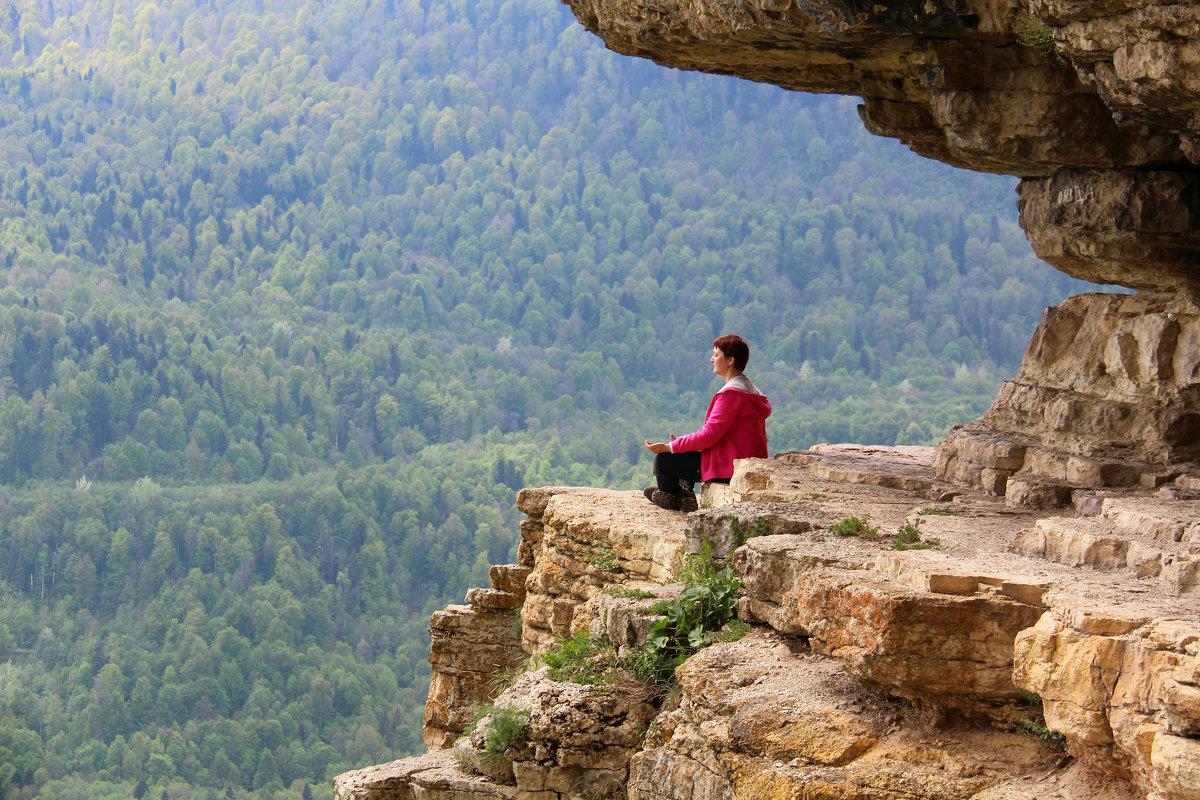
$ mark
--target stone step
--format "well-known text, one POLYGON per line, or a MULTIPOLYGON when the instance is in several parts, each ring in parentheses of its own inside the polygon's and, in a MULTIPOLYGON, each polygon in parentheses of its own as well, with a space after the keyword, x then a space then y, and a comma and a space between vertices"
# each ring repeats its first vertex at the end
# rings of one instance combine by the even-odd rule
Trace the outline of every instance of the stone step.
POLYGON ((1099 516, 1121 532, 1166 542, 1179 542, 1200 544, 1200 500, 1160 500, 1145 498, 1108 497, 1102 501, 1099 516))
POLYGON ((1189 520, 1130 504, 1106 500, 1100 515, 1094 518, 1058 518, 1038 519, 1034 526, 1020 532, 1009 548, 1013 553, 1075 567, 1083 567, 1106 572, 1129 570, 1135 578, 1156 580, 1173 593, 1182 594, 1200 591, 1200 542, 1193 544, 1180 541, 1184 537, 1193 537, 1199 526, 1189 520))
POLYGON ((781 453, 770 459, 744 459, 736 461, 734 474, 727 489, 715 487, 708 490, 710 501, 713 505, 747 501, 780 503, 801 500, 814 492, 837 486, 844 492, 856 485, 911 492, 948 499, 956 493, 952 487, 935 479, 933 473, 934 448, 912 446, 882 447, 842 444, 819 444, 807 450, 781 453))

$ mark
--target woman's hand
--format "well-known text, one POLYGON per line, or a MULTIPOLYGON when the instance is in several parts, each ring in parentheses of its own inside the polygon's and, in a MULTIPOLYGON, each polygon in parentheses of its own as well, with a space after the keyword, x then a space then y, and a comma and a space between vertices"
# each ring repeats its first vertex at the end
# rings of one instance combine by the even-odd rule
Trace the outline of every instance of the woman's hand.
MULTIPOLYGON (((671 452, 670 446, 666 443, 653 443, 646 439, 644 443, 647 449, 656 454, 666 453, 671 452)), ((673 441, 676 437, 672 434, 669 438, 673 441)))

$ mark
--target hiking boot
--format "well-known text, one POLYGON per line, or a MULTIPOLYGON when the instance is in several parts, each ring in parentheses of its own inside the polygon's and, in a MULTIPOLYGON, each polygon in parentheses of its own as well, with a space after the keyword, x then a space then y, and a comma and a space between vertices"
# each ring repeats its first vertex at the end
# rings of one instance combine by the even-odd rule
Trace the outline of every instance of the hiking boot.
POLYGON ((664 492, 654 487, 645 487, 643 494, 650 502, 659 507, 667 510, 689 512, 697 510, 698 506, 695 494, 675 494, 664 492))

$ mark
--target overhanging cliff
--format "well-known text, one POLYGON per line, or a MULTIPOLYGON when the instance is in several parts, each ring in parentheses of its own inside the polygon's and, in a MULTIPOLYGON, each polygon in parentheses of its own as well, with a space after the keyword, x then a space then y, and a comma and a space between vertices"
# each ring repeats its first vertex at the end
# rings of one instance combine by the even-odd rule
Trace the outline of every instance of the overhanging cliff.
POLYGON ((1200 124, 1200 5, 1100 0, 1012 2, 830 2, 826 0, 565 0, 586 28, 601 37, 611 49, 672 67, 731 75, 802 91, 859 95, 861 117, 870 132, 899 139, 919 154, 968 169, 1018 175, 1021 222, 1036 253, 1055 267, 1081 279, 1130 287, 1154 298, 1119 295, 1074 298, 1046 315, 1036 331, 1019 374, 1004 386, 990 411, 979 421, 953 432, 941 448, 938 475, 1009 497, 1013 502, 1062 503, 1076 487, 1136 485, 1195 467, 1200 453, 1200 124))

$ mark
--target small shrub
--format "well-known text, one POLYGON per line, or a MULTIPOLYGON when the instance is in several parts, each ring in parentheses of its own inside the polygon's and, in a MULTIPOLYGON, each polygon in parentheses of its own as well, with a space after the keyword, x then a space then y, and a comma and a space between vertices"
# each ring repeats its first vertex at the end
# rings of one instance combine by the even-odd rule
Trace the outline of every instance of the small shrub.
POLYGON ((613 573, 620 572, 615 553, 611 549, 605 548, 596 548, 593 553, 589 561, 590 565, 600 570, 613 573))
POLYGON ((871 526, 866 520, 853 516, 844 519, 830 528, 831 532, 839 536, 847 537, 852 536, 865 539, 876 539, 879 535, 879 528, 871 526))
POLYGON ((652 626, 644 647, 631 649, 626 659, 626 668, 640 679, 661 685, 670 681, 677 666, 693 653, 715 641, 711 633, 724 627, 734 616, 741 583, 730 567, 719 567, 712 555, 711 544, 704 542, 700 553, 686 556, 680 578, 686 584, 678 599, 656 604, 652 609, 660 609, 664 617, 652 626))
POLYGON ((904 523, 899 529, 891 546, 891 550, 901 551, 930 549, 935 546, 929 543, 920 542, 920 532, 917 527, 909 523, 904 523))
POLYGON ((488 752, 502 753, 511 747, 524 742, 527 736, 527 724, 530 712, 525 709, 493 708, 490 720, 485 730, 485 745, 488 752))
POLYGON ((1063 751, 1067 749, 1065 736, 1048 728, 1043 719, 1027 719, 1019 721, 1016 726, 1018 731, 1037 740, 1044 745, 1053 749, 1063 751))
POLYGON ((670 682, 673 676, 676 664, 672 655, 665 648, 651 647, 647 645, 627 648, 622 664, 625 669, 638 680, 660 687, 664 686, 670 682))
POLYGON ((921 516, 953 516, 958 513, 950 506, 933 506, 920 509, 917 514, 921 516))
POLYGON ((827 495, 815 492, 810 492, 801 495, 799 499, 803 500, 816 501, 827 499, 827 495))
POLYGON ((1035 16, 1026 12, 1020 12, 1013 19, 1013 29, 1019 43, 1032 49, 1054 56, 1057 61, 1062 62, 1063 58, 1059 52, 1051 30, 1048 25, 1035 16))
POLYGON ((512 781, 512 765, 507 750, 526 741, 529 710, 498 708, 493 705, 473 708, 476 717, 475 728, 484 718, 489 719, 483 731, 484 745, 483 752, 455 749, 455 758, 464 770, 487 776, 499 782, 508 783, 512 781))

